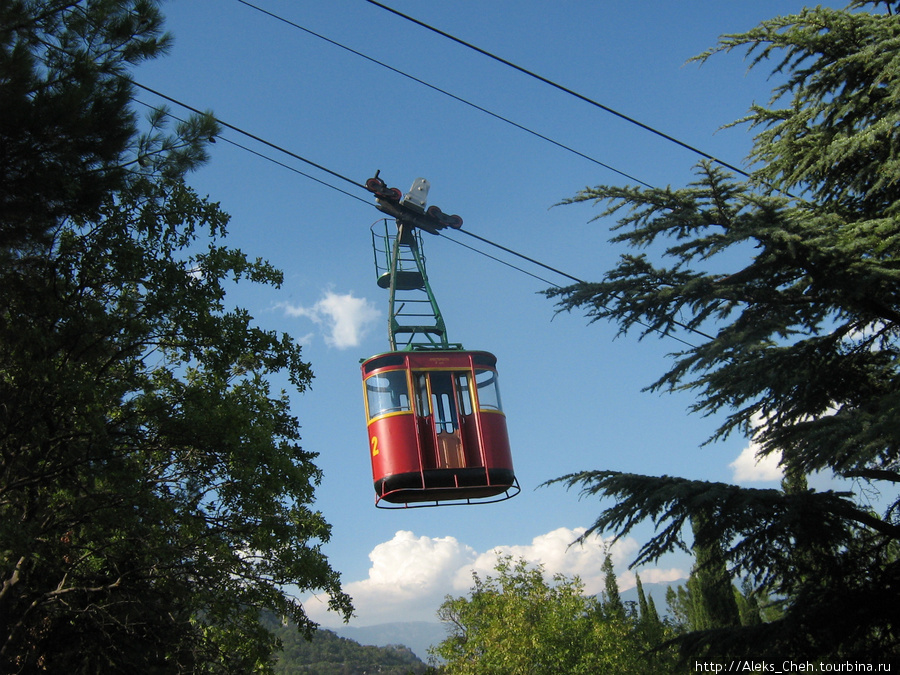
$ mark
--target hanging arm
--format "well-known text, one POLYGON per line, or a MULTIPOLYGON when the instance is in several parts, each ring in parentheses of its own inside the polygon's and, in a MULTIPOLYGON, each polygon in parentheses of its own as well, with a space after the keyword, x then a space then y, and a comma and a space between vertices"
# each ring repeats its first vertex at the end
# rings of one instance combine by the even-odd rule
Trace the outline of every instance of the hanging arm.
POLYGON ((379 170, 374 177, 367 180, 365 187, 376 196, 376 207, 400 223, 419 228, 431 234, 438 234, 438 231, 447 227, 459 229, 463 222, 461 216, 444 214, 437 206, 426 207, 429 182, 423 178, 417 178, 409 192, 404 196, 398 188, 388 188, 385 182, 379 178, 379 170))

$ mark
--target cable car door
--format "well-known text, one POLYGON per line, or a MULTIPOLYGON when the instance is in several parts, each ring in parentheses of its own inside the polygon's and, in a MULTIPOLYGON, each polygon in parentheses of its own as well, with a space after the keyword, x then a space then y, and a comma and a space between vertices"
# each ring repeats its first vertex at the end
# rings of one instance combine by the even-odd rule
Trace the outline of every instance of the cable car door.
POLYGON ((466 452, 463 429, 471 412, 471 403, 466 374, 447 371, 418 372, 415 377, 418 428, 422 451, 424 468, 449 469, 466 467, 466 452))

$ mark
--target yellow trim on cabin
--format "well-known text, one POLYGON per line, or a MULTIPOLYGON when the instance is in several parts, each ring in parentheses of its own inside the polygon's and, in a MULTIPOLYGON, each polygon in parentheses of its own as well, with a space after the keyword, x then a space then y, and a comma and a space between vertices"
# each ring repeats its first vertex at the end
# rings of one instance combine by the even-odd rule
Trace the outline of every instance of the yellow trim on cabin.
POLYGON ((385 418, 398 416, 405 415, 413 415, 413 412, 410 410, 405 410, 403 411, 398 411, 382 414, 372 418, 368 420, 367 426, 374 422, 385 418))
POLYGON ((506 416, 504 411, 494 408, 483 408, 479 407, 479 412, 488 413, 493 413, 498 414, 505 417, 506 416))

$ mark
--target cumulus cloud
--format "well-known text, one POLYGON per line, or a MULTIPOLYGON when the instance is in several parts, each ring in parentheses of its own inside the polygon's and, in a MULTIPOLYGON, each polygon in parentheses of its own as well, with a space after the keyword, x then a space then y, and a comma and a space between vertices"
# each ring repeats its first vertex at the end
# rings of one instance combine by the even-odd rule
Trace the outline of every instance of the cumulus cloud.
MULTIPOLYGON (((780 452, 773 452, 764 456, 760 454, 761 446, 752 438, 750 442, 742 451, 736 460, 728 465, 733 471, 733 479, 735 483, 759 482, 781 480, 783 476, 783 471, 780 464, 782 458, 780 452)), ((761 415, 756 415, 750 420, 755 429, 762 425, 762 419, 761 415)))
MULTIPOLYGON (((476 556, 475 551, 453 537, 432 538, 425 536, 415 536, 413 532, 400 530, 389 541, 378 544, 369 554, 371 565, 366 579, 345 583, 342 588, 352 597, 359 626, 401 621, 435 621, 437 610, 445 595, 454 591, 452 580, 460 569, 470 565, 476 556)), ((310 617, 326 626, 338 626, 336 615, 326 612, 326 603, 306 600, 303 605, 310 617)))
POLYGON ((536 564, 543 564, 547 575, 563 574, 569 577, 578 575, 584 583, 586 593, 595 594, 602 590, 604 581, 602 567, 608 547, 615 568, 625 566, 639 546, 631 537, 610 545, 598 535, 591 536, 582 544, 571 545, 573 541, 585 533, 586 528, 568 528, 562 527, 548 533, 536 536, 529 545, 511 545, 499 546, 479 555, 469 569, 460 570, 454 585, 457 590, 464 591, 470 587, 472 569, 482 576, 491 574, 499 557, 506 556, 523 559, 536 564))
POLYGON ((474 552, 471 548, 457 541, 454 537, 432 538, 425 536, 416 537, 413 532, 401 530, 397 532, 392 540, 377 545, 369 555, 372 564, 367 582, 372 587, 400 589, 405 593, 430 592, 434 587, 442 585, 440 579, 446 579, 449 573, 469 563, 474 552))
MULTIPOLYGON (((589 538, 584 545, 570 546, 571 542, 584 533, 584 528, 560 528, 534 538, 530 544, 498 546, 480 553, 453 537, 416 536, 412 531, 399 530, 391 540, 378 544, 369 555, 371 565, 366 579, 344 583, 344 590, 353 597, 358 626, 399 621, 435 621, 437 609, 446 595, 465 596, 472 585, 472 572, 482 577, 495 573, 494 566, 500 556, 508 555, 542 565, 548 577, 558 573, 571 577, 577 575, 584 581, 586 594, 596 594, 603 590, 602 566, 607 548, 619 573, 620 589, 626 590, 634 585, 634 575, 623 570, 639 545, 631 538, 612 545, 598 536, 589 538)), ((310 617, 324 625, 337 626, 336 615, 327 613, 325 599, 306 598, 303 605, 310 617)), ((673 581, 687 576, 687 572, 673 568, 668 570, 643 570, 639 571, 643 582, 673 581)))
POLYGON ((325 331, 325 342, 330 346, 342 349, 358 346, 373 324, 381 318, 381 313, 372 302, 364 298, 357 298, 351 293, 341 294, 328 290, 320 300, 310 307, 287 304, 281 304, 288 316, 309 318, 325 331))
POLYGON ((733 471, 733 479, 735 483, 743 483, 782 480, 783 472, 780 466, 781 456, 780 452, 774 452, 764 456, 759 455, 760 447, 755 442, 751 442, 748 446, 744 448, 736 460, 729 464, 733 471))

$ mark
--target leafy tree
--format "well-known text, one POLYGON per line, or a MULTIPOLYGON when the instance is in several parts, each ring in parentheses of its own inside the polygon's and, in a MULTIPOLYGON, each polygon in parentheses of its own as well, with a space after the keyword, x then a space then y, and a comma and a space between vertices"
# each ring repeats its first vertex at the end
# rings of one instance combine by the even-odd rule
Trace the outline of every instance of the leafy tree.
POLYGON ((579 579, 556 574, 548 584, 541 566, 531 567, 524 561, 505 557, 495 567, 498 576, 483 579, 474 573, 474 584, 468 597, 446 598, 437 615, 448 626, 449 636, 431 652, 444 661, 446 672, 455 675, 476 674, 480 675, 567 674, 606 672, 628 673, 665 672, 666 668, 645 655, 644 648, 630 621, 602 608, 598 599, 583 596, 583 585, 579 579))
POLYGON ((329 525, 310 507, 320 472, 299 445, 298 422, 290 413, 287 393, 273 393, 267 377, 282 371, 298 391, 306 388, 312 373, 291 338, 259 329, 244 310, 225 308, 225 283, 240 279, 278 285, 280 272, 223 244, 228 215, 185 185, 185 173, 205 160, 204 144, 217 130, 210 116, 198 116, 169 130, 162 110, 152 114, 142 134, 130 106, 129 66, 160 54, 169 44, 156 3, 148 0, 34 1, 0 1, 0 670, 7 672, 252 672, 266 669, 276 640, 258 621, 261 608, 287 616, 308 633, 314 626, 283 586, 326 590, 335 609, 347 616, 351 606, 319 546, 329 538, 329 525))
POLYGON ((643 336, 692 329, 692 346, 674 355, 673 366, 648 389, 695 391, 694 412, 727 414, 711 441, 739 432, 754 436, 764 455, 780 452, 788 480, 783 490, 750 489, 683 478, 643 476, 605 470, 587 471, 559 479, 590 494, 611 498, 613 505, 603 510, 590 531, 612 529, 621 537, 648 517, 658 524, 657 534, 638 552, 636 565, 686 545, 686 531, 697 514, 708 524, 693 533, 701 546, 719 544, 730 570, 750 578, 756 587, 786 599, 784 616, 772 622, 694 634, 683 642, 689 653, 710 649, 723 653, 892 662, 900 655, 900 624, 896 615, 900 566, 892 554, 900 537, 896 484, 900 481, 900 174, 900 74, 896 47, 900 34, 897 3, 859 1, 842 10, 819 7, 764 22, 746 33, 724 36, 716 47, 697 57, 702 61, 720 52, 746 48, 754 68, 768 62, 781 79, 768 106, 755 104, 744 121, 757 132, 751 158, 755 169, 750 180, 738 180, 709 161, 698 165, 696 181, 682 189, 600 186, 578 193, 569 203, 591 201, 605 205, 602 215, 618 215, 613 241, 638 250, 624 254, 603 280, 549 292, 567 310, 584 307, 592 319, 613 319, 624 333, 637 329, 643 336), (801 477, 812 472, 855 481, 862 489, 882 493, 887 506, 875 513, 864 494, 808 489, 801 477))

